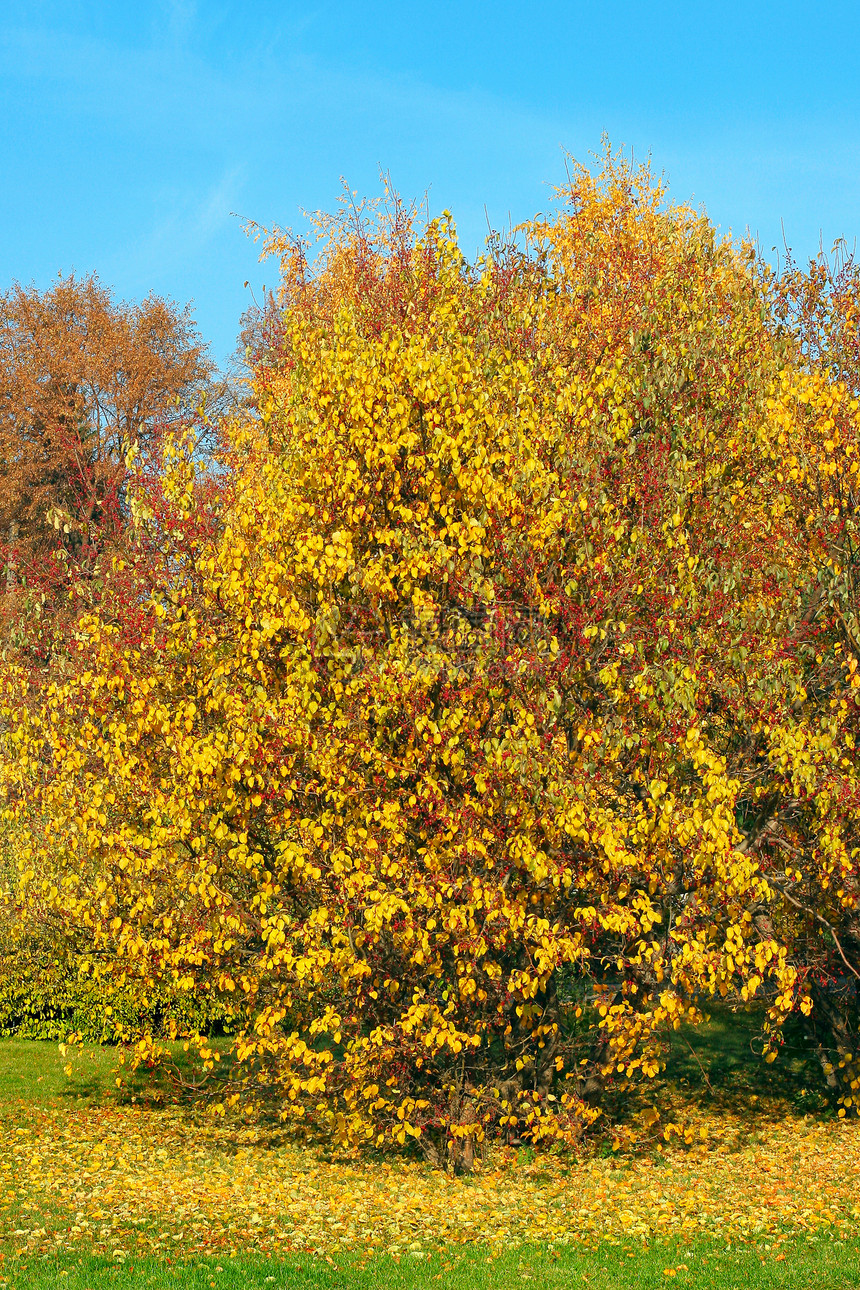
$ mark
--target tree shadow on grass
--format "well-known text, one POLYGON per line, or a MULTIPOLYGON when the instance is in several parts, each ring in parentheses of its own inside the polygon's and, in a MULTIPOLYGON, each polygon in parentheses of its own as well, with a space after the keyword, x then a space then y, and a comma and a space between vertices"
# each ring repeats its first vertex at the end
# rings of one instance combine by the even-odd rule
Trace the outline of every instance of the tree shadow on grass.
POLYGON ((834 1112, 823 1089, 820 1066, 804 1039, 799 1021, 791 1017, 785 1027, 776 1060, 770 1064, 762 1058, 762 1026, 765 1015, 761 1009, 737 1009, 719 1004, 707 1007, 707 1020, 699 1026, 685 1026, 666 1035, 665 1066, 658 1076, 614 1096, 615 1111, 621 1121, 634 1118, 646 1104, 656 1106, 664 1115, 689 1104, 711 1111, 753 1121, 780 1115, 831 1116, 834 1112))

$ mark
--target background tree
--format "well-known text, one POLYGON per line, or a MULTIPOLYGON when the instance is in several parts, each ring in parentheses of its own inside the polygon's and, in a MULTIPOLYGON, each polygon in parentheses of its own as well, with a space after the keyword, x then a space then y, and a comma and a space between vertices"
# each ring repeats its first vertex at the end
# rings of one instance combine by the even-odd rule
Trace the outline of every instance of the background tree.
POLYGON ((154 433, 187 413, 214 372, 190 312, 154 295, 139 303, 118 302, 94 274, 84 279, 64 278, 43 292, 15 283, 0 299, 0 535, 13 538, 7 559, 24 563, 55 545, 59 534, 84 562, 97 546, 98 533, 119 521, 127 454, 134 449, 146 451, 154 433))
MULTIPOLYGON (((99 565, 116 547, 128 518, 125 491, 129 450, 148 460, 160 435, 186 417, 204 393, 215 394, 215 413, 224 392, 212 383, 213 367, 189 311, 153 295, 139 303, 118 302, 93 274, 85 279, 62 278, 43 292, 16 284, 0 297, 0 564, 5 565, 5 594, 0 599, 4 652, 42 675, 60 668, 74 621, 98 593, 99 565)), ((62 1012, 77 988, 74 982, 77 949, 49 919, 34 923, 32 936, 22 935, 8 876, 14 866, 15 838, 3 833, 0 864, 3 899, 0 956, 9 967, 6 1024, 12 1015, 35 1026, 62 1012), (68 980, 72 994, 48 998, 48 980, 68 980), (54 948, 62 942, 65 955, 58 958, 54 948)), ((198 433, 208 427, 198 417, 198 433)))

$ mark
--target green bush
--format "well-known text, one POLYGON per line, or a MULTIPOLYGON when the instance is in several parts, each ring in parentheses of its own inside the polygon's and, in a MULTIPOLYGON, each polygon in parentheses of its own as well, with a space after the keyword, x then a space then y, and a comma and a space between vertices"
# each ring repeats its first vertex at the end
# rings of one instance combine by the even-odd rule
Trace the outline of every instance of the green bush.
POLYGON ((160 981, 143 995, 138 982, 115 982, 91 973, 88 961, 53 951, 57 948, 27 941, 22 937, 11 937, 0 953, 0 1035, 22 1038, 65 1041, 73 1037, 92 1043, 129 1042, 143 1032, 166 1038, 177 1031, 207 1034, 230 1025, 229 1007, 160 981))

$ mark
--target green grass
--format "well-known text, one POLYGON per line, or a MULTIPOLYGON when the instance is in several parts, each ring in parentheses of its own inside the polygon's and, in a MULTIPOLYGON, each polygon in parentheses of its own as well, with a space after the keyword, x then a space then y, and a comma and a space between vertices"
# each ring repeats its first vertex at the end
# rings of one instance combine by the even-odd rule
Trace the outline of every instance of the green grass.
POLYGON ((108 1048, 88 1048, 75 1060, 73 1077, 69 1078, 64 1071, 69 1059, 62 1056, 55 1041, 5 1039, 0 1042, 0 1104, 19 1100, 47 1104, 73 1100, 103 1102, 116 1093, 115 1081, 118 1064, 118 1051, 108 1048))
MULTIPOLYGON (((142 1068, 135 1071, 122 1063, 120 1050, 115 1047, 89 1045, 71 1048, 63 1056, 57 1041, 2 1038, 0 1042, 0 1105, 18 1100, 45 1105, 57 1105, 77 1101, 93 1104, 104 1104, 108 1102, 158 1104, 183 1100, 182 1093, 164 1071, 152 1071, 142 1068), (117 1087, 117 1077, 121 1077, 121 1088, 117 1087), (68 1066, 72 1067, 70 1076, 65 1072, 68 1066)), ((174 1068, 186 1074, 193 1074, 192 1060, 183 1050, 183 1044, 169 1045, 174 1068)), ((212 1048, 225 1050, 228 1046, 228 1040, 210 1040, 212 1048)))
POLYGON ((709 1020, 700 1027, 683 1029, 670 1035, 667 1065, 660 1082, 671 1091, 690 1093, 703 1102, 734 1107, 753 1105, 762 1098, 778 1098, 790 1104, 797 1112, 817 1114, 827 1111, 828 1105, 823 1093, 821 1068, 804 1043, 797 1020, 793 1018, 787 1023, 777 1061, 770 1065, 761 1059, 760 1029, 763 1019, 760 1009, 734 1013, 716 1005, 710 1011, 709 1020))
POLYGON ((251 1257, 194 1262, 138 1261, 122 1266, 98 1256, 66 1261, 32 1259, 4 1265, 0 1283, 35 1290, 125 1290, 132 1287, 180 1287, 184 1290, 263 1290, 273 1287, 330 1290, 406 1290, 506 1290, 535 1283, 535 1290, 579 1286, 594 1290, 650 1290, 658 1286, 709 1288, 715 1290, 807 1290, 843 1290, 860 1285, 860 1243, 844 1244, 805 1239, 785 1242, 771 1249, 739 1246, 728 1250, 701 1243, 651 1245, 647 1250, 610 1246, 591 1251, 524 1248, 493 1257, 478 1249, 419 1261, 405 1257, 398 1262, 387 1256, 366 1260, 340 1258, 334 1261, 305 1257, 265 1260, 251 1257))
MULTIPOLYGON (((816 1062, 804 1048, 799 1034, 788 1028, 778 1061, 769 1066, 758 1055, 758 1035, 761 1018, 754 1012, 734 1013, 715 1005, 708 1022, 697 1028, 685 1028, 668 1036, 667 1068, 658 1079, 641 1086, 649 1101, 681 1097, 720 1107, 753 1111, 762 1100, 779 1099, 800 1113, 827 1114, 828 1108, 821 1087, 821 1075, 816 1062)), ((93 1102, 162 1100, 176 1095, 165 1078, 144 1070, 134 1073, 120 1066, 117 1048, 88 1046, 72 1056, 73 1073, 70 1079, 63 1071, 71 1058, 62 1057, 55 1041, 0 1039, 0 1104, 17 1098, 54 1103, 78 1100, 93 1102), (116 1075, 122 1074, 123 1092, 117 1093, 116 1075)), ((190 1063, 179 1044, 172 1045, 176 1066, 190 1070, 190 1063)), ((617 1111, 633 1108, 637 1099, 627 1093, 617 1111)), ((226 1049, 230 1044, 224 1039, 212 1041, 214 1048, 226 1049)))

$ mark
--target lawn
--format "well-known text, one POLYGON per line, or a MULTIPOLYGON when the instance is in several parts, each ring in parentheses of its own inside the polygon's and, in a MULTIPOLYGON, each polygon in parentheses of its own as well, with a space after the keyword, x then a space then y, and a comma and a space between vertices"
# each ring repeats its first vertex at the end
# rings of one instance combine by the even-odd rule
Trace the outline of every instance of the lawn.
POLYGON ((55 1044, 5 1040, 0 1049, 0 1285, 92 1289, 103 1286, 212 1287, 323 1286, 503 1287, 540 1280, 545 1286, 860 1286, 860 1242, 855 1237, 860 1209, 860 1127, 824 1114, 801 1054, 788 1054, 775 1070, 756 1063, 744 1026, 724 1018, 694 1038, 677 1037, 666 1076, 629 1110, 631 1119, 647 1120, 655 1107, 682 1132, 636 1152, 595 1150, 578 1157, 499 1149, 472 1178, 450 1179, 416 1160, 368 1159, 296 1144, 271 1125, 215 1120, 170 1102, 143 1079, 117 1087, 116 1053, 95 1049, 76 1059, 70 1076, 55 1044))

